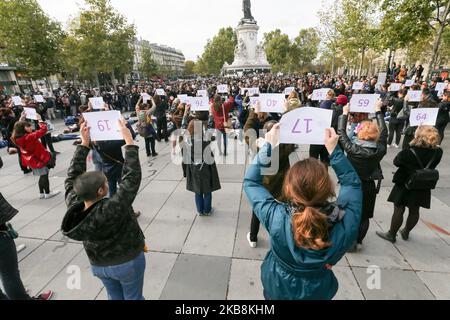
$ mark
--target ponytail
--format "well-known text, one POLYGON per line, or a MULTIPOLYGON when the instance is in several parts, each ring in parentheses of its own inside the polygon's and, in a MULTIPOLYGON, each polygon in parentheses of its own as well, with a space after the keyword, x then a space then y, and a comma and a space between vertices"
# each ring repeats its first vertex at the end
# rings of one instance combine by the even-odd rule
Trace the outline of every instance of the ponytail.
POLYGON ((329 240, 329 224, 326 215, 322 213, 318 210, 312 207, 306 207, 303 212, 294 214, 292 218, 292 225, 294 238, 297 246, 302 248, 316 250, 321 250, 330 247, 331 243, 329 240))

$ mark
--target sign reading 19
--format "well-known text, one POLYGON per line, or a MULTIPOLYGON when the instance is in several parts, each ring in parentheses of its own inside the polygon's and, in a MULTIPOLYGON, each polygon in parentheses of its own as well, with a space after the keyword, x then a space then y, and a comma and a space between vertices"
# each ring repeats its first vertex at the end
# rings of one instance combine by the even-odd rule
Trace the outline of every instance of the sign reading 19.
POLYGON ((100 132, 109 131, 112 129, 109 124, 109 120, 100 120, 97 122, 97 126, 100 132))

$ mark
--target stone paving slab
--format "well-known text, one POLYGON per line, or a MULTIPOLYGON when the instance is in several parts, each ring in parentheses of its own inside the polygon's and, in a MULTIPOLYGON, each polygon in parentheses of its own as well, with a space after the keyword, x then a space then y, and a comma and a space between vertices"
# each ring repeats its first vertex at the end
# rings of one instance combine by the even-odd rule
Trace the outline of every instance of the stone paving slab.
POLYGON ((367 300, 430 300, 434 299, 434 296, 420 279, 415 272, 411 271, 397 270, 391 270, 381 269, 381 284, 380 289, 376 289, 370 290, 367 285, 367 281, 371 275, 367 273, 367 269, 355 267, 353 270, 359 285, 362 290, 364 295, 367 300))
POLYGON ((168 280, 161 296, 161 300, 225 300, 229 281, 229 277, 231 265, 231 258, 222 257, 200 256, 181 254, 178 258, 168 280))
POLYGON ((264 300, 262 283, 260 277, 261 273, 260 268, 263 261, 240 259, 232 259, 231 272, 227 298, 229 300, 264 300))
POLYGON ((416 272, 417 275, 432 292, 436 299, 441 300, 449 300, 450 294, 450 274, 446 273, 424 272, 416 272))

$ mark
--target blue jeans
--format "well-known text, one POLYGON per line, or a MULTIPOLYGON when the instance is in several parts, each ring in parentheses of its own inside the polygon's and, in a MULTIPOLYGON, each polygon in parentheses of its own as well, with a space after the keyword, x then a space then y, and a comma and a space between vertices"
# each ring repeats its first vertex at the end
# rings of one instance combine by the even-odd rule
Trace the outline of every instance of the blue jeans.
POLYGON ((109 190, 109 196, 110 198, 114 196, 116 194, 118 185, 122 182, 121 181, 122 176, 123 166, 118 164, 112 164, 114 165, 104 163, 103 166, 104 173, 107 178, 108 182, 109 190))
POLYGON ((144 272, 147 265, 143 251, 138 257, 133 260, 123 264, 109 267, 102 267, 92 266, 92 273, 101 280, 104 285, 108 295, 108 300, 146 300, 143 296, 144 272))
POLYGON ((199 214, 209 213, 211 212, 212 204, 212 194, 210 191, 209 193, 201 194, 195 194, 195 199, 197 210, 199 214))

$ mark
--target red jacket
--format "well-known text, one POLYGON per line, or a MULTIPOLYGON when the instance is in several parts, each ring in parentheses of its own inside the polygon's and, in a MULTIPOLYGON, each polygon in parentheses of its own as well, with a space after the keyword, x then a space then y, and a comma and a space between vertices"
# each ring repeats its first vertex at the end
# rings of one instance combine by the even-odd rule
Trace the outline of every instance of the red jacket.
POLYGON ((215 129, 222 130, 224 130, 224 119, 223 108, 225 111, 225 122, 228 121, 229 116, 228 115, 230 111, 234 106, 235 101, 234 97, 231 96, 226 102, 222 104, 222 105, 217 112, 213 106, 212 107, 212 112, 214 119, 215 129))
POLYGON ((45 167, 51 158, 50 154, 44 147, 39 140, 42 137, 47 133, 47 127, 45 123, 40 123, 40 129, 32 133, 26 135, 16 140, 16 145, 20 147, 22 165, 28 167, 32 169, 39 169, 45 167))

